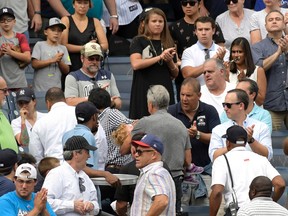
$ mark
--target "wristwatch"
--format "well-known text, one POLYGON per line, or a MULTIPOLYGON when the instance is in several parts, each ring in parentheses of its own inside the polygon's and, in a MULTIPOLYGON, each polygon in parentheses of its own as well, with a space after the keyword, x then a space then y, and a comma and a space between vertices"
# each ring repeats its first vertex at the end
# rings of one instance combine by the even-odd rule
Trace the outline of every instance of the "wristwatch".
POLYGON ((196 137, 195 137, 198 141, 200 138, 200 134, 201 136, 200 131, 197 131, 196 137))
POLYGON ((41 11, 34 11, 34 14, 38 14, 41 15, 41 11))
POLYGON ((249 141, 248 139, 248 144, 251 144, 256 140, 252 137, 249 141))

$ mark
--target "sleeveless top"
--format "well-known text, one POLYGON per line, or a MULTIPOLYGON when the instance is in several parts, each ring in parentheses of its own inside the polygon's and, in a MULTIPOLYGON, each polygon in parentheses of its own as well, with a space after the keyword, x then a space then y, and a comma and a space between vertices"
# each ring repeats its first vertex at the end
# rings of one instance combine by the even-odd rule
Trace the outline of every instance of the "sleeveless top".
MULTIPOLYGON (((68 42, 70 44, 79 45, 83 45, 91 41, 91 38, 94 37, 96 31, 95 30, 94 22, 93 18, 88 18, 88 24, 86 29, 81 33, 77 27, 72 17, 73 16, 68 16, 69 21, 70 25, 69 29, 68 42)), ((70 71, 75 71, 81 68, 82 67, 82 63, 80 57, 80 52, 78 53, 73 53, 69 52, 69 54, 71 61, 72 65, 70 67, 70 71)))

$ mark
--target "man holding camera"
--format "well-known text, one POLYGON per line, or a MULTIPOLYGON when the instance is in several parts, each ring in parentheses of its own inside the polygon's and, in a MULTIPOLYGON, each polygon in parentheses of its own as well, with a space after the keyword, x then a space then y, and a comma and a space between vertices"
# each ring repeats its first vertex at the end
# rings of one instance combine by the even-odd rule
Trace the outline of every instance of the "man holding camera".
POLYGON ((212 191, 210 197, 210 216, 216 215, 220 206, 222 199, 222 194, 223 192, 225 203, 225 215, 236 215, 238 208, 243 206, 245 202, 249 201, 249 185, 254 178, 261 175, 269 178, 272 182, 274 188, 274 192, 272 198, 275 202, 279 199, 285 190, 285 182, 278 172, 270 163, 267 158, 251 151, 246 150, 245 146, 248 138, 246 130, 242 127, 237 125, 233 125, 227 129, 226 134, 221 137, 226 138, 227 153, 216 158, 213 164, 212 171, 212 182, 211 187, 212 191))

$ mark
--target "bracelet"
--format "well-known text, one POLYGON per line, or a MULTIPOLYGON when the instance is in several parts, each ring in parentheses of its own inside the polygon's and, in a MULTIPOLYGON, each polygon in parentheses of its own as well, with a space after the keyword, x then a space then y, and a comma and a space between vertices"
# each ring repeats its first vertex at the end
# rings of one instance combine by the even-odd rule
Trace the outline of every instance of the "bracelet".
POLYGON ((41 15, 41 11, 34 11, 34 15, 37 14, 41 15))
POLYGON ((118 19, 118 15, 111 15, 110 18, 114 18, 118 19))

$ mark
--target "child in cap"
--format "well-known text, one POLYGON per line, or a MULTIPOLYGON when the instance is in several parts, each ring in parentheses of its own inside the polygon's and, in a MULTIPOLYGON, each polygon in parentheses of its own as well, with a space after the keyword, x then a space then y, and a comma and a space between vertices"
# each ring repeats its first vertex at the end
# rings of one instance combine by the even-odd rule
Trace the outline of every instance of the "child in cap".
POLYGON ((70 58, 66 47, 60 44, 60 39, 63 31, 66 27, 59 18, 51 18, 49 21, 49 25, 45 28, 44 33, 47 37, 46 41, 40 41, 36 43, 33 49, 32 56, 32 66, 35 71, 33 85, 35 91, 46 91, 52 87, 57 87, 61 88, 61 74, 65 75, 69 73, 69 67, 71 64, 70 58))
POLYGON ((11 8, 4 7, 0 9, 0 28, 1 32, 0 37, 0 75, 5 79, 10 90, 16 90, 19 88, 27 87, 27 81, 25 75, 25 70, 26 65, 30 63, 31 56, 29 44, 24 34, 17 33, 13 31, 16 22, 14 13, 11 8))

